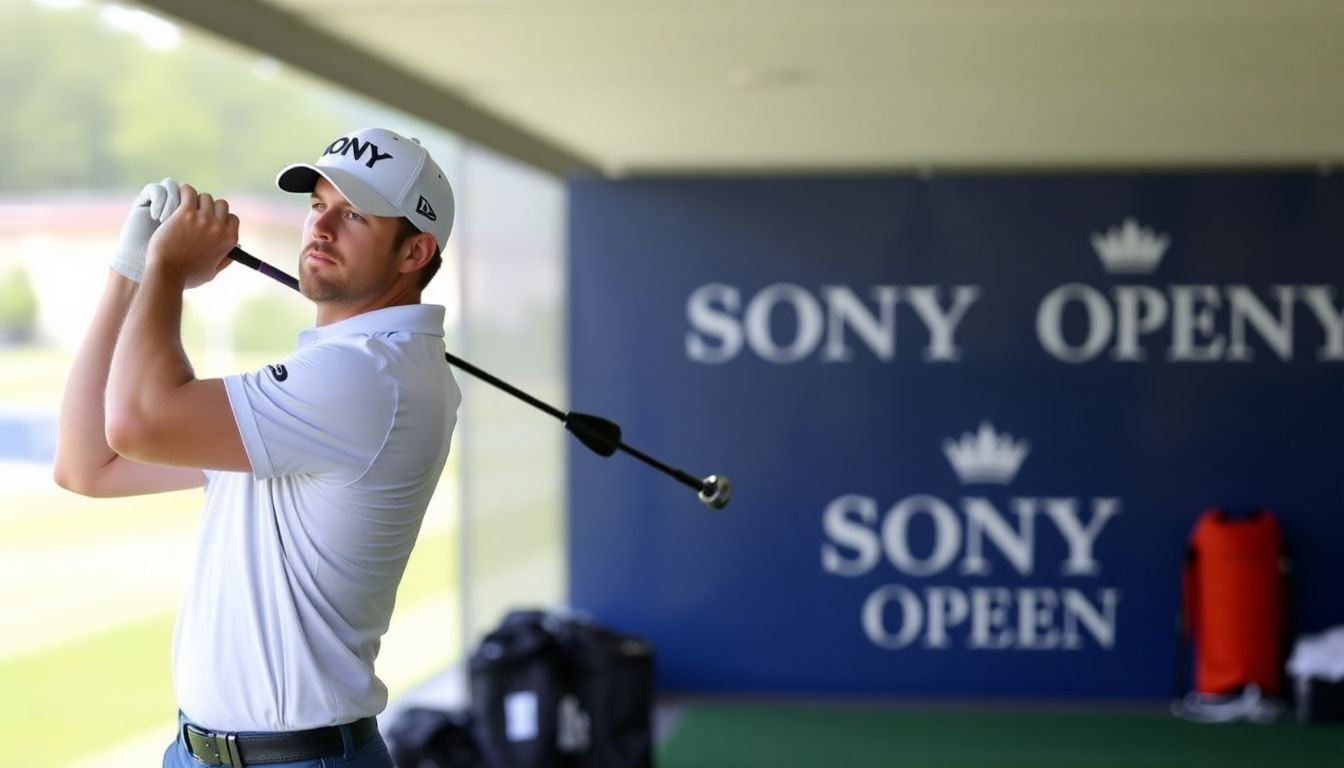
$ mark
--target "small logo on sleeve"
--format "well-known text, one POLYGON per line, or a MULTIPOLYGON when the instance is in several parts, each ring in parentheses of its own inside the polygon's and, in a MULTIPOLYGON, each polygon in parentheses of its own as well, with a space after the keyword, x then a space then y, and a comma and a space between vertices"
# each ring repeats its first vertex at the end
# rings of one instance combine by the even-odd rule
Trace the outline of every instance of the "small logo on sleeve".
POLYGON ((268 364, 266 367, 277 382, 284 382, 288 377, 288 373, 286 367, 282 364, 268 364))

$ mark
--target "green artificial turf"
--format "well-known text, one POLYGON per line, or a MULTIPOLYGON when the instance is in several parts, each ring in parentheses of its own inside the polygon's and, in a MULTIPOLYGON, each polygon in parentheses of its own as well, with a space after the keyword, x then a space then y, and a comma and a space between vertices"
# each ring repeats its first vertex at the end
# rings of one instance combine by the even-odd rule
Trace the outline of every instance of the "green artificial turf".
POLYGON ((1139 768, 1150 766, 1196 768, 1234 766, 1288 768, 1344 766, 1344 725, 1305 725, 1287 721, 1271 724, 1195 724, 1160 714, 918 711, 886 708, 688 705, 657 751, 658 768, 730 768, 781 767, 852 768, 911 766, 922 768, 1139 768))

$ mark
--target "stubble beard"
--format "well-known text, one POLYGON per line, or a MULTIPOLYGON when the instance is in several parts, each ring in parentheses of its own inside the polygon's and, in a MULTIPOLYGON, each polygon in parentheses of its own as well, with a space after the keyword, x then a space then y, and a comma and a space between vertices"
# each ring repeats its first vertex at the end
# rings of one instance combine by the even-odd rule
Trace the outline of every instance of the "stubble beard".
POLYGON ((351 297, 346 285, 318 276, 314 271, 306 268, 300 270, 299 285, 301 294, 306 298, 316 303, 347 300, 351 297))
POLYGON ((299 286, 301 295, 316 303, 351 303, 360 301, 376 294, 385 289, 386 285, 356 285, 346 281, 334 280, 319 274, 317 268, 310 268, 305 258, 306 252, 313 251, 330 255, 331 249, 321 245, 309 244, 300 253, 299 286))

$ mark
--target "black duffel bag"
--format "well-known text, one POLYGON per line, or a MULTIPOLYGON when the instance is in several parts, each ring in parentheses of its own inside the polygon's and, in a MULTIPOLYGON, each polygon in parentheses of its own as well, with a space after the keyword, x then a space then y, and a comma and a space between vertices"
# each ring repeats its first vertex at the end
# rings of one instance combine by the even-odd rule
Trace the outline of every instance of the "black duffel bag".
POLYGON ((654 661, 652 645, 637 637, 620 633, 573 615, 530 610, 510 612, 498 628, 488 634, 470 660, 473 733, 486 768, 649 768, 652 764, 652 721, 654 690, 654 661))

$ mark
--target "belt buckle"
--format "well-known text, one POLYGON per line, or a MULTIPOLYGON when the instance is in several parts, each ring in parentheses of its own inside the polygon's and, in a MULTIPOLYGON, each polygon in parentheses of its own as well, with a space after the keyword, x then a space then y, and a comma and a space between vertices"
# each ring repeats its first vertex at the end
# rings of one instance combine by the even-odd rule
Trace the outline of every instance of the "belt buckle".
POLYGON ((191 741, 190 736, 194 735, 203 742, 202 747, 210 753, 199 757, 213 758, 216 762, 211 765, 231 766, 229 768, 246 768, 237 747, 237 735, 232 733, 222 734, 194 727, 188 723, 184 723, 182 733, 184 741, 193 757, 197 757, 195 751, 191 749, 191 741))

